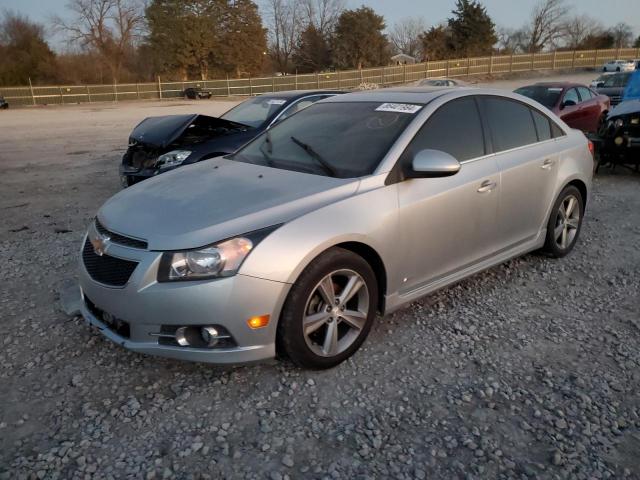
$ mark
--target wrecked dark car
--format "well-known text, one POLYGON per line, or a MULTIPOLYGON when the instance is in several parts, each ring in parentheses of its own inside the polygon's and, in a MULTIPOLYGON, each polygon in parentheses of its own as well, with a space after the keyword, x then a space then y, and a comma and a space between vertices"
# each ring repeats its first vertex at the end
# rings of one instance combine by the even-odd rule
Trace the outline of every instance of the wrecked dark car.
POLYGON ((275 123, 320 100, 344 92, 338 91, 290 91, 266 94, 248 99, 219 117, 215 117, 199 114, 175 115, 147 118, 135 127, 129 138, 129 146, 123 157, 120 169, 121 183, 126 187, 148 178, 181 166, 232 153, 275 123))
POLYGON ((599 85, 596 89, 598 94, 609 96, 611 102, 611 106, 615 106, 621 102, 625 89, 628 84, 633 72, 620 72, 607 76, 599 85))
POLYGON ((593 139, 599 159, 598 166, 607 164, 615 168, 616 165, 635 166, 636 170, 640 170, 640 71, 635 71, 632 76, 623 94, 623 101, 610 112, 598 133, 597 137, 593 139))

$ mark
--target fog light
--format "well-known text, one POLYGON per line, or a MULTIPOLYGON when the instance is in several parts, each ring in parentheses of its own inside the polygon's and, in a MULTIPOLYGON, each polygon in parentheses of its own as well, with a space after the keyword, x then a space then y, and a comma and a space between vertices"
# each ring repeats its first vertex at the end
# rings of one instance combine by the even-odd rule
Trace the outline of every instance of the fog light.
POLYGON ((264 315, 260 316, 257 316, 250 318, 247 322, 250 328, 255 329, 257 329, 262 328, 267 326, 270 320, 270 316, 268 315, 264 315))
POLYGON ((188 339, 187 340, 188 327, 181 327, 176 330, 175 335, 176 342, 181 346, 189 346, 190 343, 188 339))
POLYGON ((616 137, 614 141, 614 142, 616 146, 620 146, 622 145, 624 141, 623 137, 616 137))
POLYGON ((218 332, 214 327, 210 326, 203 326, 201 330, 200 334, 207 347, 211 347, 215 346, 218 342, 218 332))

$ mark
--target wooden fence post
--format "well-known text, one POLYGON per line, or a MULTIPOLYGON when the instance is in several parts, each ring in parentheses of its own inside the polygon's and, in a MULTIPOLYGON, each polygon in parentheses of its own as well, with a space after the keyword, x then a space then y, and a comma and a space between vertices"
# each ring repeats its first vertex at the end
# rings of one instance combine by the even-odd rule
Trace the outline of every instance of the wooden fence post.
POLYGON ((512 73, 513 71, 513 61, 514 57, 513 52, 510 56, 509 72, 512 73))
POLYGON ((406 63, 404 64, 403 65, 403 84, 406 84, 407 82, 406 71, 406 67, 407 67, 406 63))
POLYGON ((295 90, 298 90, 298 71, 296 67, 295 74, 295 90))
POLYGON ((449 71, 450 73, 449 64, 449 60, 447 60, 449 59, 445 60, 446 64, 445 75, 447 77, 449 77, 449 71))
POLYGON ((61 104, 64 104, 64 98, 62 88, 63 87, 59 87, 59 93, 61 100, 61 104))
POLYGON ((252 96, 253 96, 253 94, 252 79, 250 75, 249 78, 249 95, 252 96))
POLYGON ((337 87, 339 91, 341 88, 341 80, 340 71, 339 69, 337 73, 338 81, 338 87, 337 87))
POLYGON ((229 76, 227 73, 226 78, 227 96, 230 97, 231 95, 230 84, 229 80, 229 76))
POLYGON ((32 101, 32 105, 34 105, 35 107, 36 104, 33 87, 32 84, 30 76, 28 79, 29 81, 30 92, 32 101))
POLYGON ((556 69, 557 61, 557 50, 554 50, 553 55, 552 71, 556 69))
POLYGON ((117 83, 117 82, 115 78, 114 77, 114 83, 113 85, 114 97, 116 104, 118 100, 117 83))
POLYGON ((319 73, 316 73, 316 84, 318 89, 320 88, 320 84, 319 73))
POLYGON ((572 63, 571 67, 572 69, 575 68, 576 51, 574 49, 572 57, 572 63))
POLYGON ((490 57, 489 68, 489 74, 490 76, 493 72, 493 55, 492 53, 490 57))
MULTIPOLYGON (((275 76, 272 75, 271 80, 272 78, 272 93, 275 93, 275 76)), ((297 78, 297 73, 296 76, 297 78)))
POLYGON ((365 82, 364 81, 363 70, 361 66, 360 69, 360 78, 361 84, 365 82))
POLYGON ((92 103, 90 91, 90 89, 89 85, 86 85, 86 90, 89 104, 90 103, 92 103))
POLYGON ((158 92, 159 100, 161 100, 163 99, 162 94, 161 79, 159 75, 157 76, 157 80, 158 92))
POLYGON ((136 82, 136 89, 137 99, 140 99, 140 93, 139 84, 140 83, 136 82))

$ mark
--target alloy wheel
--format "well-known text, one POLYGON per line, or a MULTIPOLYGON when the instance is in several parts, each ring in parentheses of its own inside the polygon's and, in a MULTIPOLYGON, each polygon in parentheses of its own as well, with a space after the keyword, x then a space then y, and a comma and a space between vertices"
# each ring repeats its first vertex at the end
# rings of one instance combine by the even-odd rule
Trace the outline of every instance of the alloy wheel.
POLYGON ((554 231, 554 237, 556 244, 560 249, 565 250, 571 246, 577 234, 580 223, 580 211, 579 200, 573 195, 569 195, 563 199, 560 205, 556 219, 554 231))
POLYGON ((356 341, 366 324, 370 306, 370 298, 367 286, 363 278, 355 270, 341 269, 326 275, 314 288, 308 298, 304 309, 303 326, 303 332, 306 344, 316 355, 324 357, 333 357, 345 351, 356 341))

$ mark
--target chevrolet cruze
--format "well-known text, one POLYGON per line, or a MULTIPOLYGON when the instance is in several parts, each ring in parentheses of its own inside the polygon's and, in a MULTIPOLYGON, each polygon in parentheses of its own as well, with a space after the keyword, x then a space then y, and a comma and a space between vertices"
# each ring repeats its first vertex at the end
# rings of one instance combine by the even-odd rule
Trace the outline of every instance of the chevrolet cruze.
POLYGON ((330 368, 352 355, 364 341, 378 314, 385 314, 431 292, 518 255, 538 249, 555 258, 569 254, 578 239, 591 184, 593 161, 591 145, 581 132, 573 130, 538 103, 517 94, 473 88, 414 88, 346 94, 320 101, 266 131, 236 153, 176 170, 118 193, 105 203, 90 226, 81 251, 80 276, 84 317, 110 339, 133 351, 188 360, 225 364, 258 361, 282 355, 307 368, 330 368))

